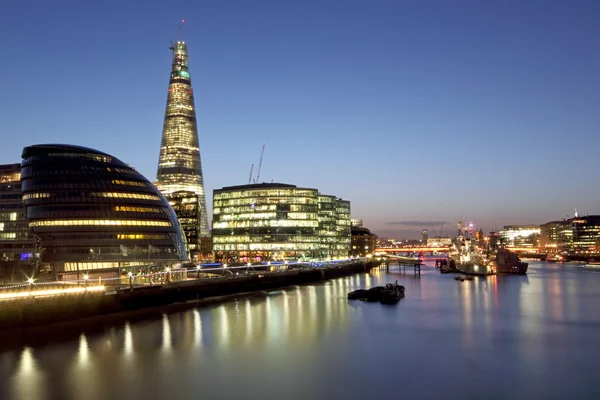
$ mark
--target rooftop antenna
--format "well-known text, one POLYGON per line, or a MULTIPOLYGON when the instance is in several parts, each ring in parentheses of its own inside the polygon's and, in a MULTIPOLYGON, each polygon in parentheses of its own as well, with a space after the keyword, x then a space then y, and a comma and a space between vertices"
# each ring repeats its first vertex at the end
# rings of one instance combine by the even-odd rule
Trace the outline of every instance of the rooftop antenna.
POLYGON ((261 152, 260 160, 258 169, 257 173, 256 182, 259 183, 259 179, 262 163, 264 152, 264 148, 265 150, 266 143, 263 143, 262 149, 261 152))

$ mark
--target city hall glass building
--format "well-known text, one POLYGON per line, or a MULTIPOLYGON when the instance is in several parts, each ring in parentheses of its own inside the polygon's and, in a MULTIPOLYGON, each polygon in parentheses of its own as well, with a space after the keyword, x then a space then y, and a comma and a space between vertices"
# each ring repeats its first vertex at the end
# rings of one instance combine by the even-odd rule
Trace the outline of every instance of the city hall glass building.
POLYGON ((275 183, 264 183, 227 187, 213 191, 213 226, 212 233, 214 258, 218 261, 231 262, 264 261, 294 259, 324 259, 348 256, 350 241, 350 203, 334 196, 320 195, 317 189, 299 188, 294 185, 275 183))
POLYGON ((180 225, 170 205, 156 187, 133 168, 112 156, 89 148, 66 145, 34 145, 24 149, 22 155, 21 173, 23 200, 31 232, 38 238, 42 249, 41 262, 51 265, 57 275, 71 275, 87 272, 106 277, 118 277, 129 272, 138 273, 141 266, 150 267, 174 266, 189 259, 187 247, 180 225))

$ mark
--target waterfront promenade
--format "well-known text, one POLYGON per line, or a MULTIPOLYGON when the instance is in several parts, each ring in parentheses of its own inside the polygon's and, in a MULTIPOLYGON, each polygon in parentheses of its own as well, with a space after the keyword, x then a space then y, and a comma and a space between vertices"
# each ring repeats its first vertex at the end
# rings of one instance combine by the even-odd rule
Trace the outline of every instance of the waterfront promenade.
POLYGON ((199 269, 195 278, 190 277, 176 281, 167 280, 162 284, 134 285, 131 278, 129 284, 120 284, 108 287, 98 284, 93 284, 86 279, 82 282, 47 282, 43 284, 22 284, 0 290, 0 327, 7 329, 24 328, 97 316, 145 309, 183 302, 250 291, 268 289, 329 279, 350 274, 368 271, 380 262, 376 260, 347 259, 327 262, 285 264, 285 268, 273 268, 269 265, 248 265, 239 270, 244 272, 231 272, 236 269, 230 267, 199 269), (208 273, 214 277, 208 278, 204 277, 208 273))

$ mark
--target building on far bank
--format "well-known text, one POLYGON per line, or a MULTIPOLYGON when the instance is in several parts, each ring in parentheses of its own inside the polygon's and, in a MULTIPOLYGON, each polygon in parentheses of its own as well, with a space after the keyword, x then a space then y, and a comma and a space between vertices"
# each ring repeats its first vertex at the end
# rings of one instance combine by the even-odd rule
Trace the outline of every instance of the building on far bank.
POLYGON ((600 249, 600 215, 591 215, 587 216, 579 216, 568 220, 571 226, 572 234, 572 242, 569 251, 578 254, 584 254, 597 253, 600 249))
POLYGON ((373 254, 375 250, 376 245, 377 241, 377 236, 368 229, 364 227, 352 226, 351 229, 351 243, 350 256, 355 257, 364 257, 369 254, 373 254))
POLYGON ((505 226, 498 232, 499 236, 499 240, 502 245, 509 247, 526 247, 537 248, 539 244, 540 227, 537 225, 508 225, 510 226, 505 226))
POLYGON ((564 221, 551 221, 544 224, 540 225, 540 238, 539 243, 541 252, 553 254, 562 251, 566 250, 566 246, 568 241, 565 235, 565 231, 568 227, 568 223, 564 221))
POLYGON ((428 243, 428 230, 426 229, 422 229, 421 234, 421 244, 423 245, 427 245, 428 243))
POLYGON ((25 269, 29 274, 34 269, 35 257, 36 253, 34 236, 30 234, 21 192, 21 168, 20 164, 0 165, 0 275, 9 276, 17 268, 25 269))
POLYGON ((114 157, 96 150, 78 146, 49 144, 24 147, 21 174, 23 199, 31 231, 39 240, 41 248, 41 261, 52 268, 57 277, 65 279, 82 279, 85 273, 88 277, 117 278, 126 278, 129 272, 136 276, 143 273, 163 272, 167 267, 176 268, 190 259, 181 227, 173 210, 157 188, 133 168, 114 157))
POLYGON ((363 227, 363 219, 359 218, 352 218, 350 219, 351 227, 363 227))
POLYGON ((293 259, 324 259, 338 257, 347 257, 350 245, 350 203, 334 196, 320 195, 317 189, 307 188, 299 188, 294 185, 275 183, 263 183, 226 187, 213 191, 213 222, 212 236, 214 260, 226 262, 267 261, 293 259))
POLYGON ((437 236, 433 238, 428 238, 427 241, 426 245, 430 247, 447 247, 452 245, 452 239, 448 237, 443 237, 437 236))
POLYGON ((581 255, 595 254, 600 252, 600 215, 590 215, 586 216, 579 216, 568 219, 557 221, 551 221, 540 226, 540 251, 550 254, 583 254, 581 255))

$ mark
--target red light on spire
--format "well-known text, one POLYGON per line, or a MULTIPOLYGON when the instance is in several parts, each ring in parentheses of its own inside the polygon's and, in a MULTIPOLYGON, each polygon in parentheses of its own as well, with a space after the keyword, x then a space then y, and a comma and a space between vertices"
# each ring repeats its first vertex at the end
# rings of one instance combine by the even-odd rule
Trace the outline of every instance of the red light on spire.
POLYGON ((185 23, 185 20, 182 19, 181 22, 184 23, 185 23))

